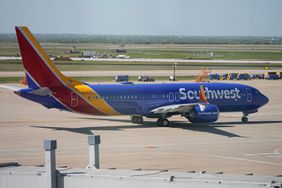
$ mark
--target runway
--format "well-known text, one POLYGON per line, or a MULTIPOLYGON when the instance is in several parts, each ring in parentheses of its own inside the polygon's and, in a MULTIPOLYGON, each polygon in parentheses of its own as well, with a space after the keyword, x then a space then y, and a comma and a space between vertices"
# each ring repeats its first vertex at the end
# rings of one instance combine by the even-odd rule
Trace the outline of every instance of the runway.
MULTIPOLYGON (((95 71, 62 71, 63 74, 67 76, 73 76, 71 77, 82 76, 93 76, 98 77, 109 76, 113 76, 113 80, 116 75, 122 75, 137 76, 144 75, 161 76, 165 76, 169 77, 169 76, 173 75, 173 70, 146 70, 144 73, 144 70, 116 70, 118 71, 112 70, 99 70, 95 71)), ((253 69, 249 70, 237 69, 232 69, 232 71, 228 70, 218 69, 214 69, 213 68, 212 73, 216 73, 221 74, 232 72, 237 73, 243 73, 247 72, 251 74, 264 74, 266 70, 260 69, 253 69)), ((201 74, 202 70, 198 70, 192 69, 194 70, 176 70, 176 76, 196 76, 201 74)), ((23 71, 0 71, 0 77, 22 77, 25 75, 23 71)), ((282 69, 275 69, 275 72, 282 72, 282 69)))
MULTIPOLYGON (((212 60, 202 59, 204 60, 198 59, 176 59, 170 58, 166 59, 162 58, 132 58, 126 59, 120 58, 122 59, 116 58, 88 58, 74 57, 69 58, 74 61, 102 61, 109 62, 107 61, 114 62, 155 62, 172 63, 176 63, 174 62, 181 63, 213 63, 224 64, 228 63, 241 64, 248 64, 267 63, 271 63, 282 64, 282 61, 272 60, 224 60, 212 60)), ((0 60, 19 60, 23 59, 21 57, 5 56, 0 56, 0 60)), ((55 58, 51 58, 52 61, 55 58)))
POLYGON ((144 125, 134 125, 127 116, 113 116, 109 117, 95 116, 89 116, 54 110, 48 110, 37 104, 20 98, 11 91, 0 88, 0 162, 18 161, 23 165, 44 165, 43 139, 57 139, 58 144, 57 155, 57 166, 86 167, 88 162, 88 155, 87 134, 100 134, 102 143, 100 149, 101 168, 133 169, 156 170, 165 169, 173 171, 189 171, 193 170, 200 171, 204 170, 210 173, 222 172, 236 174, 243 174, 252 173, 260 175, 282 175, 282 110, 281 87, 282 81, 253 80, 239 82, 253 86, 269 97, 270 102, 257 113, 249 116, 249 124, 240 124, 241 113, 222 113, 218 122, 208 126, 198 125, 191 125, 186 119, 179 117, 170 118, 171 127, 156 127, 155 119, 145 119, 144 125))

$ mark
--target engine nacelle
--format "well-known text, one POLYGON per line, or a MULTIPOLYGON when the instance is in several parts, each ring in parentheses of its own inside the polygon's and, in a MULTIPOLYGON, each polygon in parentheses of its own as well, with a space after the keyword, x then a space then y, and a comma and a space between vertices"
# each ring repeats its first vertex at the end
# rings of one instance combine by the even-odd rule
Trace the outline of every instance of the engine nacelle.
POLYGON ((190 122, 195 123, 211 123, 217 121, 219 117, 219 111, 217 106, 215 105, 210 104, 206 105, 204 110, 202 112, 199 106, 194 107, 189 113, 186 117, 190 122))

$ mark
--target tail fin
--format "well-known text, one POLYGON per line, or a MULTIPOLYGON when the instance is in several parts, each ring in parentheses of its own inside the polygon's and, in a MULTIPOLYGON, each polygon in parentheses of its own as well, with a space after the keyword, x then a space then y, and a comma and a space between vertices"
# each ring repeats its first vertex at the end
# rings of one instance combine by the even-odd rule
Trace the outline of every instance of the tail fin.
POLYGON ((69 82, 70 79, 66 77, 57 69, 55 65, 50 59, 36 40, 27 27, 23 26, 15 26, 18 41, 22 58, 25 71, 27 76, 28 82, 29 87, 33 88, 37 86, 38 87, 56 87, 69 82))

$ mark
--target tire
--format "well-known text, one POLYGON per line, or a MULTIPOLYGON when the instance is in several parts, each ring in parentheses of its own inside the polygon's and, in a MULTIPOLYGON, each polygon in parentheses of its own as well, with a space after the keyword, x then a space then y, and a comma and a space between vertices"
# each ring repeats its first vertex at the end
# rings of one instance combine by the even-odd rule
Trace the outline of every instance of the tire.
POLYGON ((158 118, 157 122, 157 126, 162 126, 161 123, 162 119, 160 118, 158 118))
POLYGON ((163 127, 169 126, 169 121, 167 119, 163 119, 159 118, 157 121, 157 125, 163 127))
POLYGON ((163 119, 162 122, 162 126, 166 126, 164 127, 169 126, 169 121, 167 119, 163 119))
POLYGON ((137 117, 136 116, 132 116, 131 121, 132 119, 132 123, 137 123, 137 117))
POLYGON ((143 124, 143 117, 141 116, 137 116, 136 119, 136 123, 139 124, 143 124))
POLYGON ((244 116, 241 118, 242 123, 247 123, 248 121, 248 117, 244 116))

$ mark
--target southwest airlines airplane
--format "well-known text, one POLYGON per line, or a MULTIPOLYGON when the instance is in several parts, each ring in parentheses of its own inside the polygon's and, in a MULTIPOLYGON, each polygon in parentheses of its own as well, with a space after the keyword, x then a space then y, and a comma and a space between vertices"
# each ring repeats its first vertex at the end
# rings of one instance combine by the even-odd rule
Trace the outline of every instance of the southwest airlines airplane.
POLYGON ((220 112, 243 112, 242 122, 248 122, 248 115, 252 113, 258 112, 258 109, 268 103, 268 98, 255 88, 246 85, 229 83, 182 83, 138 84, 107 84, 91 85, 63 75, 56 67, 33 36, 27 27, 16 27, 16 32, 27 80, 29 88, 19 89, 14 92, 22 97, 41 104, 48 108, 55 108, 72 112, 94 115, 130 115, 133 123, 143 124, 143 116, 149 118, 157 118, 157 126, 169 126, 168 118, 174 115, 179 115, 183 116, 193 123, 211 123, 218 120, 220 112))

